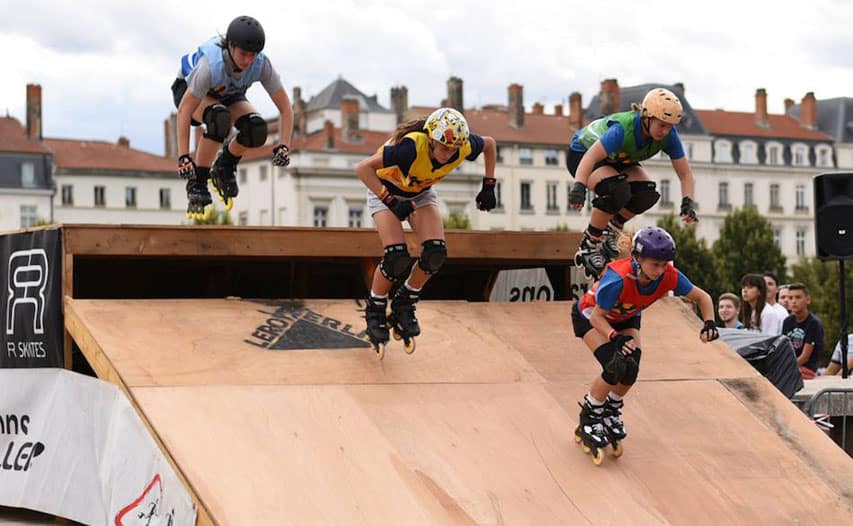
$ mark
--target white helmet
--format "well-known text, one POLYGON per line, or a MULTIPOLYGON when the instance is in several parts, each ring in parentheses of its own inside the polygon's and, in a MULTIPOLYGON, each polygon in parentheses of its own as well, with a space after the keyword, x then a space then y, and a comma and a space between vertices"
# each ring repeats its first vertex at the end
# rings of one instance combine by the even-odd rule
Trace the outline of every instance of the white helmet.
POLYGON ((467 122, 463 115, 458 111, 452 108, 439 108, 429 115, 424 125, 424 129, 429 137, 447 146, 457 148, 462 146, 468 141, 469 135, 469 131, 467 122))

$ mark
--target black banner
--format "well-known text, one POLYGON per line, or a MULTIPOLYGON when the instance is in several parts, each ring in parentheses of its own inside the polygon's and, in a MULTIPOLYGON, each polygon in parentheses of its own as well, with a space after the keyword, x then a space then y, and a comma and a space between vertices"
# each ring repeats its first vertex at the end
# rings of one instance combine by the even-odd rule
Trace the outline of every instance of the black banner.
POLYGON ((0 274, 2 294, 0 298, 0 321, 2 325, 0 332, 0 368, 64 367, 63 343, 62 288, 62 268, 60 231, 56 229, 10 234, 0 237, 0 274))

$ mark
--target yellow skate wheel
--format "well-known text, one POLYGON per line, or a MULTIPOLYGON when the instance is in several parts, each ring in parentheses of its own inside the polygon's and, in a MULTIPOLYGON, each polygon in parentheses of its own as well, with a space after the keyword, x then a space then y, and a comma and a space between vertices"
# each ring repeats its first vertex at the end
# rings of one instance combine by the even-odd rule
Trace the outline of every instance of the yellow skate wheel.
POLYGON ((228 197, 223 200, 223 201, 225 208, 226 211, 230 211, 232 208, 234 203, 234 199, 232 197, 228 197))
POLYGON ((371 343, 371 347, 372 347, 376 354, 378 359, 381 360, 384 358, 385 349, 385 345, 384 343, 380 343, 376 344, 375 343, 371 343))
POLYGON ((212 205, 206 205, 205 208, 201 218, 206 221, 211 219, 213 215, 214 211, 214 209, 212 205))
POLYGON ((591 452, 591 448, 585 444, 583 444, 582 447, 583 451, 588 454, 589 453, 591 452))
POLYGON ((620 441, 616 441, 611 444, 612 448, 612 456, 617 458, 621 456, 623 453, 623 449, 620 441))
POLYGON ((604 458, 604 454, 601 449, 596 449, 593 454, 592 460, 595 465, 600 465, 602 462, 604 458))
POLYGON ((395 331, 393 327, 390 330, 391 334, 394 339, 398 341, 402 339, 402 336, 401 336, 395 331))
POLYGON ((579 427, 576 427, 573 435, 574 437, 575 442, 579 444, 582 440, 582 439, 579 432, 579 427))
POLYGON ((407 354, 411 354, 415 352, 416 344, 416 343, 414 339, 410 339, 409 342, 404 345, 404 350, 407 354))

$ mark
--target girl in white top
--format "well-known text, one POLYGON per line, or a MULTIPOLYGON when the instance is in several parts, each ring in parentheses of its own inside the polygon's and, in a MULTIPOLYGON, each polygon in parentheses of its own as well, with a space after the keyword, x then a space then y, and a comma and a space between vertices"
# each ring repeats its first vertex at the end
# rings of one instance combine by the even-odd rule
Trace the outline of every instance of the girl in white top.
POLYGON ((766 297, 767 293, 766 284, 762 275, 756 274, 747 274, 741 280, 742 288, 741 321, 746 329, 773 336, 781 334, 781 326, 784 319, 773 309, 766 306, 766 297))

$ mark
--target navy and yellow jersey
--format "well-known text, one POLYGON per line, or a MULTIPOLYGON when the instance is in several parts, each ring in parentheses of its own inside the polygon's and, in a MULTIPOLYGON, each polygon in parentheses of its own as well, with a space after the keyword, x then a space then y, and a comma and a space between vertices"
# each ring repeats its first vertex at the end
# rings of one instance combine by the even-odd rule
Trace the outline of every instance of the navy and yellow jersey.
POLYGON ((446 164, 440 164, 429 156, 429 138, 424 131, 415 131, 407 134, 396 144, 387 143, 380 147, 383 168, 378 169, 376 174, 391 194, 407 197, 413 197, 440 181, 449 174, 465 160, 474 161, 483 152, 484 142, 481 136, 470 134, 468 142, 455 153, 446 164))
POLYGON ((601 142, 607 154, 607 158, 612 162, 634 163, 646 160, 663 151, 673 160, 681 159, 685 154, 676 128, 674 126, 662 141, 656 141, 643 135, 642 130, 642 119, 640 113, 635 111, 629 111, 614 114, 596 120, 576 132, 573 137, 570 148, 577 152, 584 153, 597 141, 601 142))

